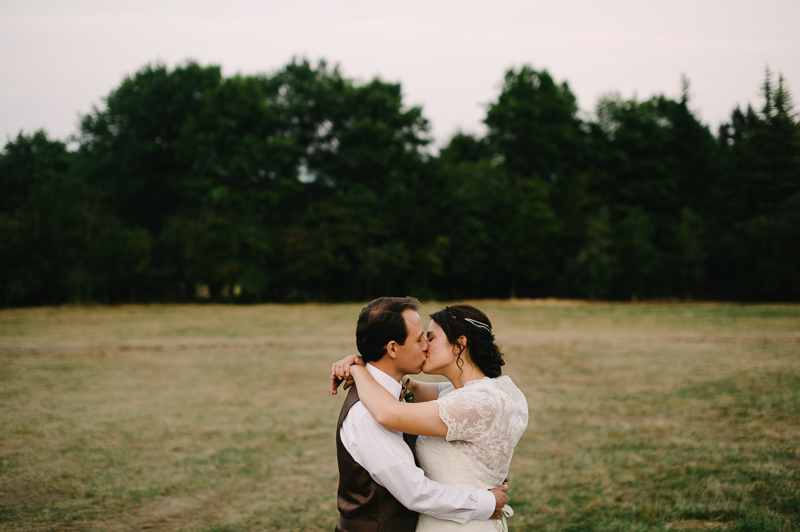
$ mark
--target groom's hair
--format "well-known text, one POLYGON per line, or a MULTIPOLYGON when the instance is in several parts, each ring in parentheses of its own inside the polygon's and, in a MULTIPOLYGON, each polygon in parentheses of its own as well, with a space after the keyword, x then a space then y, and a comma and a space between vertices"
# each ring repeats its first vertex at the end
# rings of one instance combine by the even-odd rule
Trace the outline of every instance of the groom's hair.
POLYGON ((371 302, 361 310, 357 323, 356 336, 357 348, 365 362, 376 362, 384 356, 386 346, 391 340, 403 346, 408 334, 405 320, 402 314, 407 310, 419 311, 421 307, 419 301, 412 297, 382 297, 371 302))

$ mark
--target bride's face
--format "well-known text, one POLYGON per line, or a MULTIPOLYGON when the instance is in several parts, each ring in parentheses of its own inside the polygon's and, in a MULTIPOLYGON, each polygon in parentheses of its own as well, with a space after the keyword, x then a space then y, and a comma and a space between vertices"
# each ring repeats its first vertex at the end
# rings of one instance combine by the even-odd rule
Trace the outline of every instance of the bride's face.
POLYGON ((448 341, 447 337, 441 327, 433 320, 431 320, 427 329, 428 347, 427 358, 423 367, 423 372, 429 374, 444 375, 448 367, 455 364, 456 358, 454 351, 454 346, 448 341))

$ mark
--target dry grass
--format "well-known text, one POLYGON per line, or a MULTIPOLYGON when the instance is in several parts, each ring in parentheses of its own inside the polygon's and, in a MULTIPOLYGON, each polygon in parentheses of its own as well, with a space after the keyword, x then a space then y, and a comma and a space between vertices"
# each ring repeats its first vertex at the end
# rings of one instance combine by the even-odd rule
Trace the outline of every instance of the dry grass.
MULTIPOLYGON (((241 530, 331 530, 336 520, 335 491, 337 476, 332 432, 342 397, 328 396, 327 377, 331 360, 353 351, 353 332, 359 305, 175 306, 86 307, 0 311, 0 530, 188 530, 229 532, 241 530)), ((621 305, 518 301, 477 303, 490 315, 507 355, 507 371, 527 395, 532 419, 512 463, 511 530, 800 530, 800 307, 788 305, 662 304, 621 305)), ((442 307, 430 302, 428 312, 442 307)))

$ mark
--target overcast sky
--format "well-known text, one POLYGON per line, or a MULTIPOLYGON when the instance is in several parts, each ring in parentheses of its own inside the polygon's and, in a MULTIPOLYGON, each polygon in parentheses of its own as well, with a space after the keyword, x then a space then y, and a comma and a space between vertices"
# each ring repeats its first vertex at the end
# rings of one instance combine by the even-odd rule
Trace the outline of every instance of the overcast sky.
POLYGON ((591 112, 599 96, 612 91, 642 100, 658 93, 678 98, 682 73, 691 80, 691 106, 714 132, 736 105, 761 104, 760 88, 766 66, 782 74, 796 101, 800 102, 800 0, 636 0, 532 1, 436 0, 392 2, 343 0, 245 1, 1 0, 0 17, 0 141, 41 128, 60 140, 75 132, 78 114, 86 113, 123 80, 146 64, 159 61, 172 67, 189 59, 222 66, 224 75, 266 73, 281 68, 295 56, 338 63, 345 76, 365 81, 377 75, 386 81, 401 82, 407 105, 421 105, 440 146, 457 130, 481 133, 486 104, 496 99, 505 70, 525 64, 549 71, 557 81, 568 81, 582 111, 591 112))

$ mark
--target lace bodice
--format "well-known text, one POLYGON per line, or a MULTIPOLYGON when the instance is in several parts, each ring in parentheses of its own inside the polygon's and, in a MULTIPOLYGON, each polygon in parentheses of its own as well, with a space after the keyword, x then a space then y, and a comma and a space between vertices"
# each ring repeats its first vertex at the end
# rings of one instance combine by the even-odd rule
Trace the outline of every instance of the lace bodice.
POLYGON ((443 383, 439 385, 440 394, 438 399, 439 415, 448 428, 446 439, 460 450, 503 478, 507 475, 514 449, 528 423, 528 409, 525 397, 507 375, 496 378, 485 378, 467 383, 464 387, 457 389, 450 383, 443 383))
MULTIPOLYGON (((513 383, 509 377, 505 376, 493 379, 487 378, 471 382, 457 391, 451 383, 439 384, 440 393, 438 401, 440 416, 449 429, 446 438, 421 436, 417 439, 416 452, 420 465, 430 479, 456 487, 468 489, 488 489, 498 486, 507 475, 514 448, 526 428, 528 420, 527 403, 523 394, 513 383)), ((473 520, 463 525, 421 514, 415 532, 495 532, 504 530, 502 521, 473 520)))

